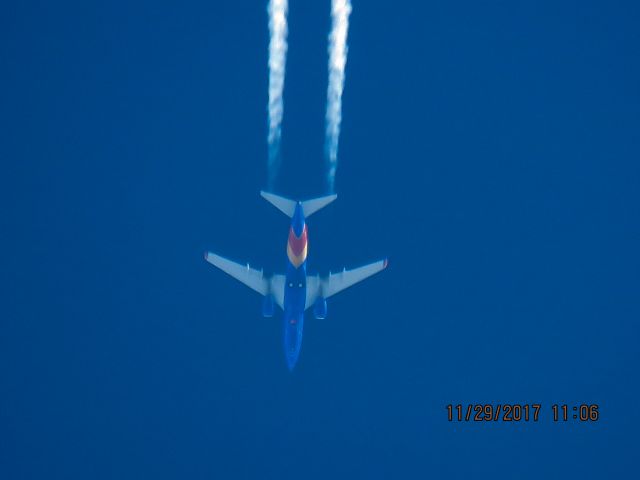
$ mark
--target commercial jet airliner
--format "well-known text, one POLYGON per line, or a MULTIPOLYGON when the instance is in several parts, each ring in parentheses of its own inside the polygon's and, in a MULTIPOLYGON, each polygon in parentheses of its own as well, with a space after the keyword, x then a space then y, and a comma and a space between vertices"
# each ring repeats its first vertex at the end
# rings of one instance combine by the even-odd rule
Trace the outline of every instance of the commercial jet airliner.
POLYGON ((275 274, 270 277, 264 276, 262 270, 258 271, 249 266, 236 263, 210 252, 205 253, 205 259, 212 264, 264 296, 262 311, 264 317, 273 317, 275 304, 283 310, 283 331, 285 356, 289 370, 293 370, 299 356, 301 345, 305 310, 313 306, 313 312, 316 319, 325 319, 327 314, 327 306, 326 299, 384 269, 387 265, 387 260, 381 260, 361 267, 322 277, 307 275, 308 231, 305 219, 337 198, 336 194, 300 202, 291 200, 262 190, 261 195, 277 208, 292 219, 287 244, 287 262, 285 275, 275 274))

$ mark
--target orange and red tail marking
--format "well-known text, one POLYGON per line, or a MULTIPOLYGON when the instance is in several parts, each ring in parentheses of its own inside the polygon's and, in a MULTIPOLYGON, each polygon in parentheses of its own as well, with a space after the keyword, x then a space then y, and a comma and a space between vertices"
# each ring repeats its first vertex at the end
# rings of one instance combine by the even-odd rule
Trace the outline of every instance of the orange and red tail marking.
POLYGON ((287 253, 289 260, 294 267, 297 268, 306 260, 307 256, 308 241, 307 240, 307 228, 304 224, 303 230, 300 236, 296 236, 292 226, 290 230, 287 247, 287 253))

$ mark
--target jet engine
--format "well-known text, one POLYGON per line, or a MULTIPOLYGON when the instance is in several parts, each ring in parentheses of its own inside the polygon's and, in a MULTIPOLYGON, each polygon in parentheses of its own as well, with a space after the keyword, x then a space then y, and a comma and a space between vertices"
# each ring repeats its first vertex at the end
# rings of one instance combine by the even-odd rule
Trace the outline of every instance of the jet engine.
POLYGON ((327 303, 325 298, 323 297, 318 297, 314 305, 314 315, 316 319, 325 319, 327 315, 327 303))
POLYGON ((262 308, 262 313, 265 318, 268 318, 273 317, 274 313, 274 300, 272 295, 271 294, 267 294, 264 298, 262 308))

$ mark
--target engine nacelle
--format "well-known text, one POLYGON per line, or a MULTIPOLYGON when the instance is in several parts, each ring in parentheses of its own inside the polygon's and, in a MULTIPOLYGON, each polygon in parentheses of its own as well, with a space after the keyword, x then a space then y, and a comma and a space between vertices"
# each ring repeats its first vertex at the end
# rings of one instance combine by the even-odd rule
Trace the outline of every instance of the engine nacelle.
POLYGON ((327 315, 327 303, 325 298, 323 297, 318 297, 314 305, 314 317, 317 319, 325 319, 327 315))
POLYGON ((274 313, 274 300, 272 295, 271 294, 267 294, 264 298, 262 308, 262 313, 265 318, 268 318, 273 317, 274 313))

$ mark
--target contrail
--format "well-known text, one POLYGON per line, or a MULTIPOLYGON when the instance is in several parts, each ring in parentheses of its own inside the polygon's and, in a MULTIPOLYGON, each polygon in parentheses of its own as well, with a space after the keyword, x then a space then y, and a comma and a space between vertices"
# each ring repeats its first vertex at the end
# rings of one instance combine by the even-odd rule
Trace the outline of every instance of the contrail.
POLYGON ((288 0, 270 0, 268 6, 270 39, 269 46, 269 85, 268 90, 269 94, 268 113, 268 144, 269 154, 268 165, 269 187, 272 189, 279 165, 280 152, 281 125, 283 114, 283 90, 284 86, 287 46, 287 22, 288 0))
POLYGON ((329 38, 329 78, 327 96, 325 149, 328 165, 328 188, 333 193, 337 164, 337 156, 341 117, 341 98, 344 86, 345 67, 347 56, 347 40, 349 16, 352 9, 350 0, 332 0, 331 12, 332 18, 332 26, 329 38))

